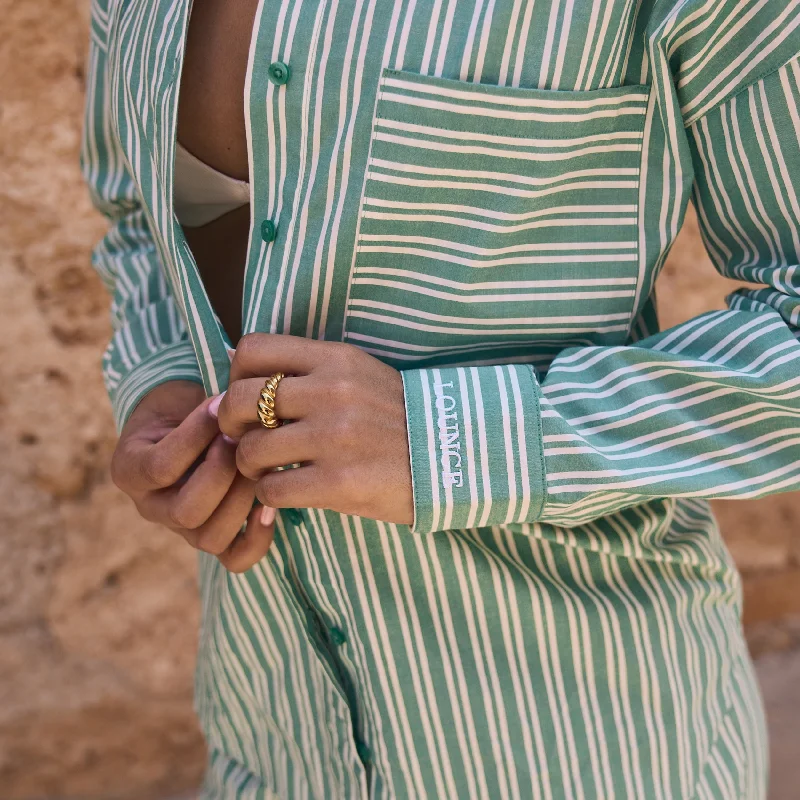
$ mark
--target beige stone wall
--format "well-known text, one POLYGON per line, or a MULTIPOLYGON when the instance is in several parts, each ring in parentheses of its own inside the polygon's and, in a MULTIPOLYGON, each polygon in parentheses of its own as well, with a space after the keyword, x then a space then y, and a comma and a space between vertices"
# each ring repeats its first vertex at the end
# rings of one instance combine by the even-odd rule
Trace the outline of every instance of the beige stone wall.
POLYGON ((90 206, 77 169, 86 28, 85 2, 65 0, 0 0, 0 796, 3 800, 46 797, 156 797, 197 784, 204 751, 191 709, 191 678, 198 617, 193 553, 172 537, 138 520, 131 505, 110 483, 106 472, 115 434, 99 371, 100 353, 108 333, 108 296, 89 266, 89 248, 105 228, 90 206))
MULTIPOLYGON (((100 379, 99 358, 108 330, 106 293, 89 267, 89 246, 102 234, 103 223, 91 210, 77 168, 86 24, 86 0, 0 0, 0 796, 5 800, 48 797, 93 798, 156 798, 193 787, 202 771, 203 750, 191 709, 191 676, 198 618, 193 553, 174 537, 138 520, 131 504, 110 485, 106 469, 114 442, 112 421, 100 379)), ((748 633, 755 652, 793 647, 800 641, 800 496, 784 496, 780 499, 718 506, 724 529, 746 577, 748 633)), ((726 288, 709 267, 693 226, 688 226, 659 286, 668 323, 720 305, 726 288)))

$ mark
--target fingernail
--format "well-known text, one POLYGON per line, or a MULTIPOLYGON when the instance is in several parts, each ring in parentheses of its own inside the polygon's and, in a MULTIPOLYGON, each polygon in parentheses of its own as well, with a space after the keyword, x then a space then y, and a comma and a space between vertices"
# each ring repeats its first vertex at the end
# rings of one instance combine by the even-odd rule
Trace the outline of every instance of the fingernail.
POLYGON ((222 439, 230 445, 235 446, 238 444, 238 440, 235 439, 225 434, 222 434, 222 439))
POLYGON ((207 409, 209 414, 214 418, 218 418, 219 407, 225 392, 222 393, 213 398, 207 409))
POLYGON ((260 519, 262 526, 267 527, 273 523, 275 519, 276 515, 276 509, 265 505, 262 509, 260 519))
POLYGON ((231 348, 226 348, 228 356, 231 361, 233 360, 235 354, 235 350, 231 348))

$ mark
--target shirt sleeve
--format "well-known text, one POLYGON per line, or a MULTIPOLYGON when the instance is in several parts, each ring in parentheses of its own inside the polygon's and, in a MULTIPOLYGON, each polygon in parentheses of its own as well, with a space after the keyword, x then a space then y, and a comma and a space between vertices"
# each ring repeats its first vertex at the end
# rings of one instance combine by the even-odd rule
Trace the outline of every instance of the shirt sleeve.
POLYGON ((80 164, 94 204, 110 221, 109 231, 93 250, 92 263, 112 295, 111 316, 113 334, 103 356, 103 373, 118 429, 122 427, 140 400, 157 385, 170 380, 190 380, 202 383, 201 372, 182 317, 167 282, 148 218, 112 122, 106 47, 108 20, 105 1, 97 0, 92 7, 85 113, 80 164))
POLYGON ((751 498, 800 488, 800 104, 800 63, 796 58, 691 122, 686 132, 695 174, 694 197, 704 241, 716 269, 727 277, 764 286, 739 290, 727 298, 728 310, 708 313, 631 345, 569 348, 557 355, 541 384, 531 366, 513 365, 411 370, 404 373, 414 491, 416 532, 509 523, 543 521, 564 526, 580 525, 625 507, 662 497, 751 498))

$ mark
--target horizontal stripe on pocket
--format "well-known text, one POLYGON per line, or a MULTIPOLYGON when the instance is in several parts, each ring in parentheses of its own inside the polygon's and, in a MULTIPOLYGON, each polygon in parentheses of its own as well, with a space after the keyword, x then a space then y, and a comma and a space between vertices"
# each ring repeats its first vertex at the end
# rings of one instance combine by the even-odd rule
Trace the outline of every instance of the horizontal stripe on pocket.
POLYGON ((619 343, 625 339, 633 306, 638 272, 638 194, 642 132, 650 91, 645 87, 568 92, 488 86, 384 70, 376 108, 354 266, 349 292, 345 338, 392 362, 407 364, 466 363, 527 355, 532 363, 542 363, 562 347, 582 343, 619 343))

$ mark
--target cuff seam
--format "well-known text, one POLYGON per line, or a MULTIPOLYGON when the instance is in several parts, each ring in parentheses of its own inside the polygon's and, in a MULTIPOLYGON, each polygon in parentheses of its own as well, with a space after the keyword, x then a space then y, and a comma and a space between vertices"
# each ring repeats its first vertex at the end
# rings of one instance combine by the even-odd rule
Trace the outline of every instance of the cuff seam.
POLYGON ((163 347, 139 361, 124 375, 115 388, 110 391, 111 401, 118 433, 143 397, 157 386, 171 380, 188 380, 203 384, 202 376, 192 344, 186 339, 163 347))
POLYGON ((504 364, 475 367, 439 367, 404 371, 403 376, 414 505, 412 534, 534 522, 539 519, 545 504, 545 467, 539 384, 531 364, 504 364), (458 459, 456 469, 463 472, 463 481, 441 487, 452 459, 458 459), (439 386, 450 394, 438 397, 436 390, 439 386))
POLYGON ((406 423, 407 442, 409 454, 409 463, 412 480, 412 492, 413 520, 410 526, 412 532, 416 532, 417 518, 417 470, 412 443, 411 428, 411 418, 407 400, 409 389, 407 382, 405 371, 401 371, 401 377, 403 382, 406 423))
POLYGON ((532 521, 539 520, 542 516, 545 505, 547 493, 547 487, 546 464, 544 455, 543 436, 543 427, 541 409, 541 387, 535 373, 533 366, 529 365, 528 372, 531 382, 536 405, 536 427, 538 454, 538 458, 540 469, 540 501, 536 509, 536 512, 531 514, 532 521))

